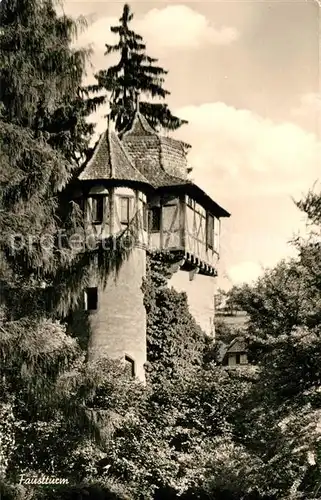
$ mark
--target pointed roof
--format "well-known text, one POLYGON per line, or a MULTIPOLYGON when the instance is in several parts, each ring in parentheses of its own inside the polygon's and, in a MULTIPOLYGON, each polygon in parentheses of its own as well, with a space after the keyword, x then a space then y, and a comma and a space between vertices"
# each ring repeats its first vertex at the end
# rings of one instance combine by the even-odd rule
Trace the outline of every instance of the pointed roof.
POLYGON ((130 127, 121 134, 124 138, 126 135, 135 136, 150 135, 157 136, 157 133, 155 129, 150 126, 147 120, 140 112, 138 107, 136 112, 135 113, 133 121, 130 127))
POLYGON ((186 149, 192 148, 190 145, 180 140, 167 137, 161 135, 149 124, 147 120, 144 116, 140 111, 139 107, 136 109, 132 123, 129 128, 126 129, 120 133, 121 140, 129 136, 131 137, 138 136, 138 137, 145 136, 152 136, 158 139, 161 144, 163 141, 168 142, 179 144, 181 148, 186 149))
POLYGON ((122 143, 136 167, 151 182, 159 187, 180 184, 187 181, 187 150, 190 146, 183 142, 173 138, 161 136, 148 122, 137 108, 131 126, 121 134, 122 143))
POLYGON ((93 155, 85 164, 82 168, 81 172, 78 177, 79 180, 113 180, 132 181, 152 185, 144 176, 132 163, 128 155, 115 132, 109 129, 103 133, 95 146, 93 155))

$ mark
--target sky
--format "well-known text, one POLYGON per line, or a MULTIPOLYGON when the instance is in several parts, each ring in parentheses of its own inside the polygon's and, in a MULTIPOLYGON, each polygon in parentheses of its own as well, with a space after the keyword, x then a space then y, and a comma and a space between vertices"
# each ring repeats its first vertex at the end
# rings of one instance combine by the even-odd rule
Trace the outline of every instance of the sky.
MULTIPOLYGON (((135 16, 131 26, 144 37, 148 55, 158 58, 161 66, 168 70, 165 87, 172 92, 167 101, 172 111, 190 122, 174 134, 192 145, 188 160, 193 168, 192 179, 208 192, 215 200, 231 213, 231 218, 222 220, 221 251, 218 278, 214 286, 227 288, 232 284, 251 281, 260 275, 264 268, 274 266, 280 259, 289 257, 295 253, 289 242, 298 231, 304 231, 304 219, 292 199, 300 199, 320 177, 321 141, 321 103, 319 55, 320 7, 317 1, 225 0, 227 1, 167 2, 132 1, 130 5, 135 16)), ((115 40, 109 29, 121 15, 123 3, 109 1, 89 2, 69 0, 64 4, 65 12, 75 17, 82 15, 88 19, 89 26, 76 43, 83 45, 91 44, 93 50, 92 65, 88 72, 88 81, 92 81, 93 71, 111 66, 113 60, 104 55, 104 44, 115 40)), ((200 288, 189 284, 185 275, 183 287, 193 287, 194 295, 209 282, 198 277, 200 288)), ((97 132, 105 128, 104 109, 94 117, 98 122, 97 132)))

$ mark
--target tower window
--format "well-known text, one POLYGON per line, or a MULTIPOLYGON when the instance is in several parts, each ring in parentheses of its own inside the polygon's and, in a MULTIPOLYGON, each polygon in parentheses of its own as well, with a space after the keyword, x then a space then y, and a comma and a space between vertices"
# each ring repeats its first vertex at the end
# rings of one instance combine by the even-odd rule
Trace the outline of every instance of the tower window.
POLYGON ((211 214, 207 214, 207 221, 206 238, 207 248, 213 249, 214 247, 214 218, 211 214))
POLYGON ((103 222, 104 216, 104 199, 105 197, 101 195, 96 195, 98 196, 92 196, 92 222, 97 224, 101 224, 103 222))
POLYGON ((194 208, 194 201, 189 195, 187 198, 187 205, 192 208, 194 208))
POLYGON ((135 377, 135 363, 133 359, 126 355, 125 356, 125 368, 126 372, 131 376, 129 377, 135 377))
POLYGON ((143 222, 143 230, 146 231, 148 230, 148 219, 147 204, 144 202, 142 202, 142 208, 143 214, 142 212, 143 222))
POLYGON ((158 232, 156 231, 160 231, 161 219, 161 208, 159 207, 152 207, 151 212, 151 231, 158 232))
POLYGON ((129 197, 120 197, 120 223, 128 226, 129 225, 130 217, 130 201, 131 201, 129 197))
POLYGON ((98 306, 98 291, 97 287, 91 287, 86 289, 85 294, 85 310, 90 311, 97 310, 98 306))
POLYGON ((220 230, 220 220, 221 219, 214 217, 214 249, 218 254, 219 250, 220 230))

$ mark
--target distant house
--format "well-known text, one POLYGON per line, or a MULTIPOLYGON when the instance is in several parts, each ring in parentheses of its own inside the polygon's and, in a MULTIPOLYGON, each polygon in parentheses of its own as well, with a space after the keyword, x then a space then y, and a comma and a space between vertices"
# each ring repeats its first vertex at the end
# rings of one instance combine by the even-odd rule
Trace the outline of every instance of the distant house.
POLYGON ((248 363, 247 348, 246 343, 243 337, 236 337, 230 344, 222 353, 221 357, 221 361, 223 366, 228 366, 247 365, 248 363))

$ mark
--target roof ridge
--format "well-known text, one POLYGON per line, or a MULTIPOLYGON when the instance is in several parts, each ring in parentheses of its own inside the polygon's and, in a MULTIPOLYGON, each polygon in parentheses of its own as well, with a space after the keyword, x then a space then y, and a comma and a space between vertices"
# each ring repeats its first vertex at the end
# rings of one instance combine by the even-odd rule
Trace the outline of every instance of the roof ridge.
POLYGON ((91 158, 84 166, 79 176, 80 180, 96 179, 99 178, 107 180, 131 180, 152 186, 154 184, 148 180, 133 163, 116 132, 108 127, 101 135, 95 146, 95 149, 91 158))
MULTIPOLYGON (((167 136, 159 134, 159 139, 160 137, 161 141, 166 141, 178 143, 182 148, 183 151, 185 149, 183 148, 190 149, 193 147, 191 145, 180 139, 175 138, 171 136, 167 136)), ((185 154, 185 151, 184 152, 185 154)))
POLYGON ((124 137, 130 134, 133 130, 138 121, 140 121, 140 126, 142 127, 143 131, 147 133, 147 135, 154 135, 158 136, 158 134, 156 130, 149 124, 147 120, 142 113, 138 110, 136 110, 134 116, 132 123, 129 129, 121 133, 123 138, 124 137))
POLYGON ((158 148, 159 150, 159 163, 163 171, 167 174, 167 172, 165 168, 164 169, 163 158, 163 153, 161 145, 161 137, 157 134, 158 143, 160 147, 158 148))
POLYGON ((147 131, 156 135, 159 136, 159 135, 155 129, 151 126, 145 116, 138 110, 137 112, 137 116, 141 121, 142 125, 146 127, 145 129, 145 131, 147 127, 147 131))
POLYGON ((235 343, 240 342, 245 342, 245 339, 243 335, 239 336, 237 335, 230 343, 228 347, 228 349, 232 347, 235 343))
MULTIPOLYGON (((88 161, 88 162, 85 161, 83 166, 83 170, 90 167, 97 155, 99 150, 99 148, 103 141, 103 139, 106 133, 106 131, 100 134, 99 138, 94 146, 94 151, 91 157, 88 161)), ((77 175, 81 175, 82 171, 81 172, 77 175)))
POLYGON ((133 169, 147 182, 150 184, 151 184, 145 176, 139 171, 130 158, 121 140, 116 133, 117 132, 113 132, 113 133, 115 136, 124 155, 133 169))
POLYGON ((114 169, 114 158, 112 158, 112 145, 111 141, 112 137, 112 132, 109 126, 108 127, 106 131, 107 139, 107 150, 109 158, 110 170, 110 177, 113 178, 115 174, 114 169))

